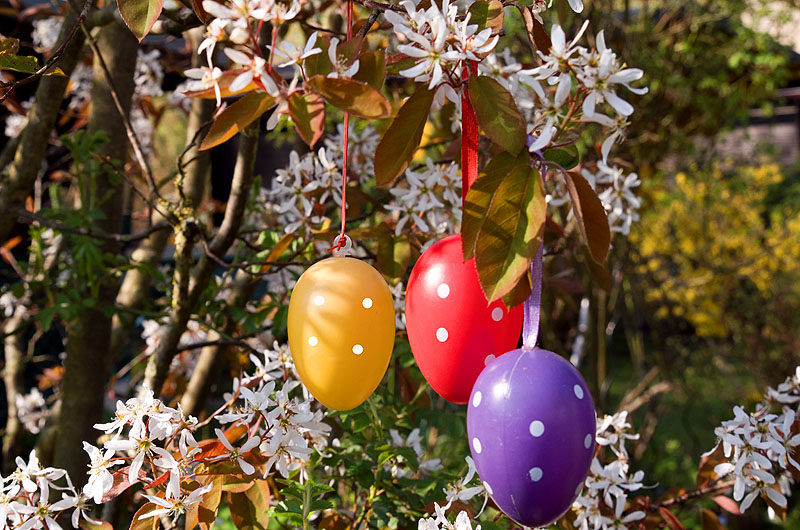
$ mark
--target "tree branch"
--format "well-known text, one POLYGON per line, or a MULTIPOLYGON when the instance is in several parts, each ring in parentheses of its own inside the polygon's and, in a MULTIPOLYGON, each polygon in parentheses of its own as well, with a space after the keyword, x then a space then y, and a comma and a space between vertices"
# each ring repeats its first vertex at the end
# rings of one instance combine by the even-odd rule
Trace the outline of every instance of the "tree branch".
MULTIPOLYGON (((139 166, 145 177, 152 194, 158 198, 161 206, 169 208, 169 204, 160 194, 151 169, 144 154, 140 141, 134 130, 128 114, 125 110, 114 82, 113 77, 94 38, 84 22, 80 21, 80 26, 83 32, 87 42, 95 55, 100 66, 106 78, 113 102, 122 118, 125 129, 136 159, 139 166)), ((163 215, 168 218, 172 217, 171 213, 163 215)), ((75 0, 69 0, 71 4, 75 0)))
MULTIPOLYGON (((166 329, 158 348, 150 357, 145 372, 145 383, 158 395, 166 379, 181 336, 185 328, 192 311, 211 278, 216 265, 214 261, 204 255, 192 272, 187 296, 174 305, 166 329)), ((258 120, 245 129, 241 135, 230 193, 224 217, 219 230, 208 245, 210 252, 215 255, 224 254, 233 242, 241 226, 253 181, 255 161, 258 145, 259 133, 258 120)), ((175 288, 183 287, 178 284, 175 288)))
POLYGON ((59 46, 50 56, 41 68, 29 76, 15 82, 7 88, 0 98, 0 104, 15 92, 18 87, 29 84, 43 76, 55 63, 61 56, 77 32, 81 25, 86 20, 93 0, 85 0, 83 7, 81 9, 76 22, 71 29, 69 33, 59 46))
POLYGON ((379 10, 380 12, 391 11, 405 13, 405 11, 402 7, 390 4, 383 3, 372 0, 353 0, 357 3, 370 9, 375 10, 379 10))
POLYGON ((111 242, 122 243, 129 243, 138 241, 146 238, 156 232, 170 228, 170 225, 165 221, 154 224, 149 228, 138 233, 125 235, 121 234, 101 232, 79 228, 72 228, 58 221, 38 214, 17 206, 10 209, 10 213, 17 216, 21 220, 29 224, 38 224, 52 228, 61 232, 84 236, 111 242))

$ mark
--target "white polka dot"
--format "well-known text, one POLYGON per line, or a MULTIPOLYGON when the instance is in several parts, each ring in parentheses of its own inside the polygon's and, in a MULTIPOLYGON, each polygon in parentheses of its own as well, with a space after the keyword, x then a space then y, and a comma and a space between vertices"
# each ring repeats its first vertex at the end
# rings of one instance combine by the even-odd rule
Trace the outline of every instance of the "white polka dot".
POLYGON ((592 436, 591 434, 587 434, 584 440, 584 445, 587 449, 591 446, 593 439, 592 441, 592 436))
POLYGON ((502 308, 498 307, 497 307, 492 310, 492 311, 491 315, 492 319, 496 322, 500 321, 503 317, 503 312, 502 308))
POLYGON ((530 468, 529 474, 532 481, 537 482, 542 478, 543 474, 541 468, 535 467, 531 469, 530 468))
POLYGON ((582 389, 580 385, 576 384, 573 386, 574 393, 578 399, 583 399, 584 395, 583 389, 582 389))
POLYGON ((485 366, 492 362, 494 359, 495 361, 496 356, 492 354, 491 354, 487 356, 484 361, 485 366))
POLYGON ((318 338, 314 336, 310 336, 308 340, 308 344, 311 346, 316 346, 318 343, 318 338))
POLYGON ((314 299, 314 304, 318 306, 322 306, 324 303, 325 302, 324 297, 317 295, 314 299))
POLYGON ((373 302, 371 298, 367 297, 362 300, 362 306, 367 309, 371 308, 373 304, 373 302))
POLYGON ((355 344, 352 348, 352 352, 356 355, 360 355, 362 354, 364 350, 363 346, 359 344, 355 344))
POLYGON ((575 489, 575 494, 576 496, 580 494, 584 486, 583 482, 582 482, 578 484, 576 490, 575 489))
POLYGON ((482 397, 481 391, 477 391, 473 397, 472 404, 474 407, 478 407, 481 401, 482 397))
POLYGON ((477 438, 473 438, 472 443, 473 441, 473 449, 474 449, 476 453, 480 454, 482 450, 481 443, 479 439, 477 438))
POLYGON ((437 288, 437 294, 439 298, 444 299, 448 297, 450 293, 450 288, 448 284, 446 283, 441 283, 437 288))
POLYGON ((486 490, 489 494, 489 495, 493 495, 493 491, 491 487, 488 482, 484 481, 483 480, 483 484, 486 490))
POLYGON ((436 330, 436 337, 439 342, 443 342, 447 341, 449 335, 447 329, 441 327, 436 330))
POLYGON ((539 437, 543 435, 545 428, 544 423, 538 420, 536 420, 530 423, 529 430, 531 435, 535 437, 539 437))

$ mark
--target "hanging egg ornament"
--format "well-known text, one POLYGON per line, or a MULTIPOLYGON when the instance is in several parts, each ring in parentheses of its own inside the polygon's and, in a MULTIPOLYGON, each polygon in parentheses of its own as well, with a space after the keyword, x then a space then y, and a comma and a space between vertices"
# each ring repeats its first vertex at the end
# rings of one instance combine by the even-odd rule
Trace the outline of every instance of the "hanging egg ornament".
POLYGON ((471 452, 479 475, 487 491, 500 509, 519 524, 530 527, 545 526, 562 516, 581 492, 594 455, 596 419, 592 398, 580 373, 565 359, 552 352, 536 348, 529 350, 514 350, 498 358, 481 373, 474 386, 467 412, 467 428, 471 452))
POLYGON ((485 367, 497 357, 515 347, 519 339, 523 314, 522 306, 518 306, 509 311, 500 300, 488 305, 480 285, 474 259, 463 261, 461 235, 453 235, 438 241, 423 253, 411 272, 407 287, 405 305, 408 338, 414 357, 423 375, 437 393, 445 399, 454 403, 463 404, 467 402, 474 382, 485 367))
POLYGON ((301 380, 315 398, 329 408, 337 410, 350 410, 364 402, 374 391, 384 376, 390 360, 395 336, 395 317, 393 299, 389 288, 380 273, 370 265, 360 260, 347 257, 332 257, 314 264, 301 275, 292 293, 288 310, 288 339, 294 362, 301 380))

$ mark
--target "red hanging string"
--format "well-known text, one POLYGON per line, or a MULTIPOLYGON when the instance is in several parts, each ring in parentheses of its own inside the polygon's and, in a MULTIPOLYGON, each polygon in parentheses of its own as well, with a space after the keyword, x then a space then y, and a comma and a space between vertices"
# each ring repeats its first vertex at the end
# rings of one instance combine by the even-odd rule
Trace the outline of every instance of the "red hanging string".
MULTIPOLYGON (((467 192, 478 176, 478 157, 479 131, 477 119, 469 95, 469 85, 464 83, 462 95, 462 127, 461 150, 462 178, 462 212, 464 208, 467 192)), ((477 73, 477 65, 475 61, 467 61, 468 68, 463 68, 462 79, 468 81, 471 71, 473 75, 477 73)))
MULTIPOLYGON (((346 199, 347 177, 348 142, 349 136, 349 113, 345 111, 344 118, 343 160, 342 171, 342 190, 341 213, 341 230, 332 247, 327 250, 332 251, 339 251, 345 246, 347 239, 345 235, 346 215, 346 199)), ((352 37, 352 0, 347 0, 345 5, 347 24, 347 40, 349 41, 352 37)))

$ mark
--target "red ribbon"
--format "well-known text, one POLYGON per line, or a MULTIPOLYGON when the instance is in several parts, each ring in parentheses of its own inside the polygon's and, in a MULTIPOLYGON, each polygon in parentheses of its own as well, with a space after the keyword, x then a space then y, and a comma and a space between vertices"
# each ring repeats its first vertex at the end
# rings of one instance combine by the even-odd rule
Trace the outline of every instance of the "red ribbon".
MULTIPOLYGON (((468 190, 478 177, 478 159, 479 129, 477 119, 469 95, 469 85, 464 83, 462 97, 462 132, 461 147, 462 181, 462 211, 465 205, 465 201, 468 190)), ((473 61, 468 61, 469 68, 465 68, 463 72, 463 79, 468 81, 471 69, 472 74, 477 74, 477 64, 473 61)))
MULTIPOLYGON (((349 138, 349 113, 345 111, 344 116, 343 161, 342 166, 342 191, 341 214, 341 228, 338 240, 326 251, 340 251, 346 243, 346 238, 345 234, 346 226, 346 201, 347 179, 348 140, 349 138)), ((348 41, 352 39, 352 0, 346 0, 347 38, 348 41)))

